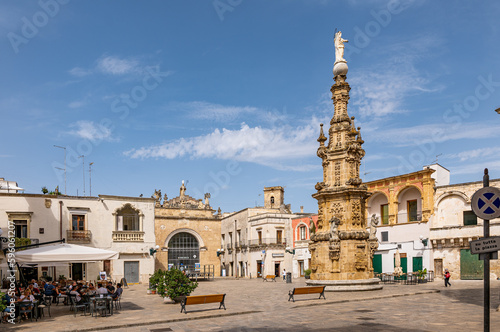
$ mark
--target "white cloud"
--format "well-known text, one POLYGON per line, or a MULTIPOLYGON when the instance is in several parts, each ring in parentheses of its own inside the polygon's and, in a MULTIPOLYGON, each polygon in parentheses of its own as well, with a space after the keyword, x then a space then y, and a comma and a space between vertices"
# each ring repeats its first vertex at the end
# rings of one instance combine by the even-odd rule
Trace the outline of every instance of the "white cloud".
POLYGON ((500 125, 485 127, 484 123, 467 123, 467 125, 456 128, 453 126, 445 124, 432 124, 401 128, 380 130, 371 134, 369 140, 372 142, 393 143, 394 146, 413 146, 428 143, 438 143, 455 140, 464 139, 476 139, 491 138, 500 136, 500 125))
POLYGON ((131 59, 121 59, 115 56, 105 56, 98 59, 97 64, 97 69, 106 74, 119 75, 127 74, 136 71, 138 66, 138 61, 131 59))
POLYGON ((67 133, 74 136, 81 137, 79 138, 87 139, 93 142, 100 141, 117 141, 117 139, 112 138, 112 133, 111 129, 99 124, 95 124, 94 122, 90 121, 79 121, 71 126, 77 128, 67 133))
POLYGON ((191 101, 193 102, 174 103, 170 104, 169 108, 176 111, 187 113, 189 117, 202 120, 211 120, 223 123, 228 123, 250 118, 254 120, 274 126, 275 126, 279 123, 283 125, 289 121, 291 117, 288 113, 285 106, 282 110, 273 109, 269 110, 251 106, 230 106, 211 103, 203 101, 191 101))
POLYGON ((188 156, 192 158, 213 158, 227 160, 235 160, 255 163, 271 167, 275 169, 305 171, 316 167, 318 165, 307 165, 297 162, 297 159, 313 157, 318 146, 316 139, 319 132, 318 120, 314 119, 303 127, 291 128, 287 126, 273 128, 251 127, 244 123, 239 130, 217 129, 206 135, 189 138, 182 138, 172 142, 126 151, 125 155, 131 158, 161 158, 172 159, 188 156))
POLYGON ((477 175, 477 180, 480 181, 484 173, 484 169, 487 168, 492 174, 492 171, 500 172, 500 160, 488 162, 482 162, 457 166, 449 166, 452 175, 475 174, 477 175))
POLYGON ((369 69, 360 72, 351 79, 352 87, 351 98, 353 105, 357 107, 361 116, 367 118, 382 117, 394 114, 407 112, 404 103, 408 96, 422 93, 435 92, 444 88, 431 83, 431 79, 425 76, 424 72, 415 68, 415 63, 431 56, 430 49, 434 49, 443 42, 436 36, 425 36, 392 45, 382 50, 379 55, 383 62, 371 65, 369 69))
POLYGON ((194 102, 175 103, 170 106, 188 113, 190 117, 205 120, 213 120, 221 122, 227 122, 235 119, 244 114, 249 114, 258 112, 259 108, 248 106, 227 106, 201 101, 192 101, 194 102))
POLYGON ((458 159, 461 161, 465 161, 471 159, 477 160, 477 159, 481 158, 486 159, 499 156, 500 154, 500 147, 493 147, 489 148, 481 148, 473 150, 464 151, 459 153, 446 155, 449 158, 458 159))

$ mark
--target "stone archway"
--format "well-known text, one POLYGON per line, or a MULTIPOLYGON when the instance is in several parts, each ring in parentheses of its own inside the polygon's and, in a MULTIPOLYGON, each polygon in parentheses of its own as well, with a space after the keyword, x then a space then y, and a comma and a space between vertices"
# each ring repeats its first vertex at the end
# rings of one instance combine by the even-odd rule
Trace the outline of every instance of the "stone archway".
POLYGON ((174 266, 183 270, 185 269, 193 271, 196 265, 200 263, 200 244, 198 240, 194 235, 189 232, 176 232, 176 235, 171 236, 168 242, 168 266, 174 266))

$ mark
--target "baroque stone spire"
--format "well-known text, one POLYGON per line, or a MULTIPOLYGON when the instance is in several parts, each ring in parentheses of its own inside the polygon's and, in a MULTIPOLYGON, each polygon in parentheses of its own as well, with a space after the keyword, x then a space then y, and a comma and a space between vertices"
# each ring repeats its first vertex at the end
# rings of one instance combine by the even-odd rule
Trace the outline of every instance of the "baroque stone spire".
MULTIPOLYGON (((354 117, 349 117, 348 106, 350 87, 346 80, 347 66, 346 60, 342 58, 334 64, 334 83, 331 88, 334 110, 328 133, 328 143, 325 145, 327 139, 323 132, 323 124, 320 125, 319 146, 317 153, 318 157, 322 159, 323 173, 323 181, 316 184, 316 193, 312 195, 318 202, 318 229, 311 237, 309 248, 311 252, 311 279, 307 284, 316 285, 327 285, 327 291, 340 286, 349 288, 349 285, 369 284, 366 289, 375 289, 379 287, 377 282, 373 277, 372 257, 378 245, 377 240, 369 238, 365 213, 365 207, 366 199, 369 195, 366 186, 362 184, 359 171, 361 161, 365 154, 362 145, 365 141, 361 138, 360 127, 355 126, 354 117)), ((336 47, 341 46, 347 40, 341 40, 342 44, 336 40, 336 47)))

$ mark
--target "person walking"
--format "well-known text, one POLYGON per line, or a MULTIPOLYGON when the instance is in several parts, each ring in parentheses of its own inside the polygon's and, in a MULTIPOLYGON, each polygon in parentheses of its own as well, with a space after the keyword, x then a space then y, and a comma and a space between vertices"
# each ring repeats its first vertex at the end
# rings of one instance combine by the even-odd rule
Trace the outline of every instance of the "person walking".
POLYGON ((451 282, 450 284, 449 280, 451 276, 451 275, 448 269, 445 269, 444 273, 445 283, 445 287, 449 286, 447 285, 451 286, 451 282))
POLYGON ((284 282, 286 279, 286 271, 284 268, 282 273, 283 279, 284 282))

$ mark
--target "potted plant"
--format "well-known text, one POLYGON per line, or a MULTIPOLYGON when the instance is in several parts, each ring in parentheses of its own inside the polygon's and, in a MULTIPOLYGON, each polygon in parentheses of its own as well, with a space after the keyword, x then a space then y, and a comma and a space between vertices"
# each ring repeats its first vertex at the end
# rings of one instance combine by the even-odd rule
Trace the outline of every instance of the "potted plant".
POLYGON ((305 271, 304 269, 305 279, 310 279, 310 275, 312 272, 312 270, 310 269, 306 269, 305 271))
POLYGON ((149 283, 148 294, 156 294, 156 291, 159 284, 162 279, 164 279, 164 272, 160 269, 158 269, 151 275, 149 279, 149 283))
POLYGON ((418 270, 417 273, 418 283, 424 283, 428 281, 425 279, 427 274, 427 270, 426 268, 423 270, 418 270))
POLYGON ((192 281, 181 271, 175 268, 164 272, 163 276, 157 286, 158 294, 163 297, 167 297, 172 300, 176 302, 180 302, 183 297, 190 295, 192 291, 198 287, 198 283, 192 281))

